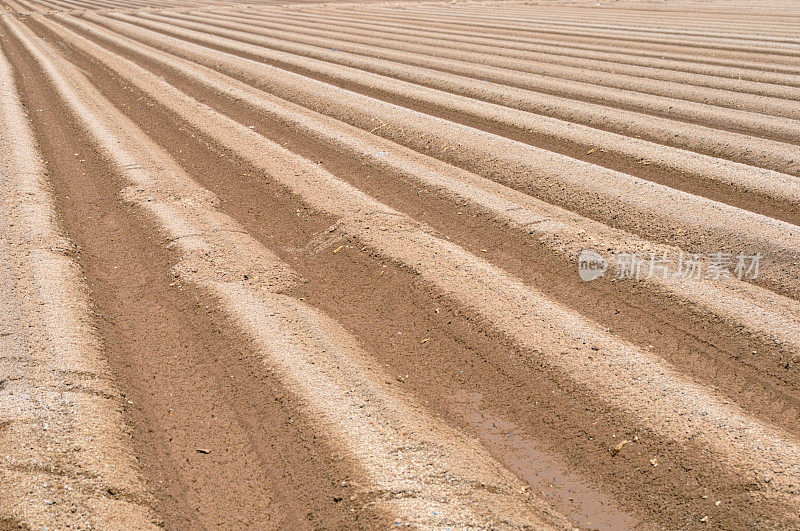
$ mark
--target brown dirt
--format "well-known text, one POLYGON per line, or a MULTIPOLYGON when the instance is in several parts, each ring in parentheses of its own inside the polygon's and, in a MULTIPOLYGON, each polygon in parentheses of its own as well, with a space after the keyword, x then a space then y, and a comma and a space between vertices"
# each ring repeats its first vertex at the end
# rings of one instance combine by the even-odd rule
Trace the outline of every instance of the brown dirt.
MULTIPOLYGON (((763 484, 741 476, 701 442, 682 444, 662 435, 654 427, 612 406, 512 341, 477 312, 441 294, 407 265, 390 261, 355 237, 339 238, 318 249, 307 246, 339 220, 315 210, 268 175, 204 134, 83 52, 61 41, 44 23, 24 22, 84 73, 94 86, 172 157, 196 181, 219 198, 218 210, 229 216, 303 279, 286 294, 315 308, 341 325, 402 390, 433 415, 483 444, 489 454, 547 500, 552 508, 582 528, 693 527, 706 522, 722 528, 793 525, 785 502, 772 497, 763 484)), ((124 402, 135 453, 153 499, 153 507, 168 528, 221 527, 383 527, 395 520, 357 497, 364 465, 344 456, 317 419, 310 417, 292 389, 264 365, 258 348, 205 290, 182 283, 172 268, 180 260, 161 231, 137 208, 118 199, 126 183, 95 148, 33 59, 15 38, 2 40, 49 173, 61 225, 77 247, 77 258, 90 290, 96 326, 124 402)), ((608 281, 580 282, 573 263, 553 254, 545 244, 508 229, 487 212, 410 181, 378 165, 317 141, 310 133, 259 115, 255 109, 209 90, 147 60, 111 47, 201 102, 309 160, 381 202, 428 225, 434 235, 461 246, 618 337, 662 359, 760 422, 774 427, 797 445, 800 372, 789 351, 711 313, 646 289, 608 281)), ((792 207, 717 185, 691 182, 600 155, 585 160, 790 222, 798 220, 792 207)), ((519 140, 519 135, 493 123, 480 123, 408 101, 392 102, 519 140)), ((576 157, 577 149, 542 137, 525 141, 576 157)), ((0 529, 15 529, 25 523, 4 517, 0 529)))
POLYGON ((97 325, 105 342, 107 355, 126 399, 127 420, 134 426, 134 444, 158 502, 156 509, 166 517, 166 527, 176 528, 261 525, 302 527, 319 525, 350 526, 365 515, 352 515, 341 500, 346 498, 340 485, 348 476, 322 457, 315 435, 306 431, 277 383, 268 376, 249 346, 197 295, 175 287, 171 259, 155 229, 135 221, 136 214, 117 199, 121 187, 116 181, 96 181, 96 177, 115 173, 87 145, 73 123, 55 117, 68 115, 44 85, 34 82, 38 76, 11 45, 6 50, 18 69, 27 109, 38 109, 30 114, 44 156, 48 163, 61 220, 79 248, 79 260, 91 288, 97 325), (141 229, 128 230, 135 222, 141 229), (197 449, 212 449, 207 455, 197 449))

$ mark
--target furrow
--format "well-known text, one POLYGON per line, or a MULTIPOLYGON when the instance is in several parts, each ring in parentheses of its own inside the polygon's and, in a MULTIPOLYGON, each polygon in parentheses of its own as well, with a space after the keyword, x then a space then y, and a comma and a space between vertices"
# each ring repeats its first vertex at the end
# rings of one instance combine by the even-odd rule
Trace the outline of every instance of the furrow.
POLYGON ((432 236, 424 227, 358 191, 316 165, 286 151, 245 126, 223 116, 195 101, 154 75, 120 59, 116 69, 121 76, 187 122, 195 130, 230 150, 297 194, 312 207, 340 218, 338 229, 391 260, 404 265, 447 296, 486 319, 493 326, 540 361, 559 370, 607 402, 611 406, 638 419, 663 436, 687 444, 702 444, 751 480, 764 484, 764 494, 787 508, 775 516, 787 522, 797 518, 798 459, 800 451, 787 435, 754 419, 679 374, 656 357, 622 341, 529 288, 502 271, 453 244, 432 236))
POLYGON ((52 0, 52 5, 56 10, 60 11, 81 9, 85 9, 87 5, 71 0, 52 0))
POLYGON ((686 0, 667 2, 419 3, 273 3, 256 0, 0 0, 0 458, 0 528, 471 528, 600 529, 701 527, 794 529, 800 527, 800 183, 800 8, 791 0, 686 0))
MULTIPOLYGON (((796 120, 800 115, 796 102, 736 93, 669 82, 659 82, 615 74, 593 73, 581 69, 515 60, 504 60, 496 57, 496 50, 488 49, 481 52, 457 52, 443 49, 441 42, 433 45, 411 46, 401 41, 389 41, 379 48, 374 46, 375 39, 355 39, 355 45, 343 40, 337 32, 321 32, 322 38, 286 30, 286 24, 248 24, 232 23, 224 19, 212 18, 214 24, 194 27, 223 36, 237 37, 234 33, 227 35, 221 28, 280 39, 280 44, 274 43, 269 48, 281 47, 285 51, 293 51, 289 43, 312 46, 317 49, 298 50, 305 55, 318 56, 321 51, 337 50, 346 56, 326 60, 375 72, 362 57, 381 59, 442 71, 539 92, 669 117, 707 125, 719 123, 721 128, 736 129, 733 121, 706 119, 709 113, 717 113, 713 106, 779 117, 781 121, 796 120), (675 99, 701 104, 708 107, 690 108, 682 115, 675 113, 675 99), (653 95, 665 98, 663 106, 656 105, 661 101, 644 95, 653 95), (606 93, 602 87, 606 87, 622 91, 606 93), (586 89, 586 83, 596 88, 586 89), (584 85, 572 85, 574 81, 584 85)), ((208 22, 209 16, 171 14, 154 20, 208 22)))
MULTIPOLYGON (((745 29, 751 32, 755 31, 761 34, 784 33, 780 30, 791 26, 788 6, 783 7, 781 20, 771 20, 773 27, 764 28, 758 24, 772 17, 761 10, 749 13, 747 17, 737 18, 741 13, 734 13, 730 10, 726 11, 727 17, 719 17, 709 13, 702 13, 690 8, 682 13, 656 8, 652 4, 640 9, 631 5, 624 8, 589 6, 568 6, 564 5, 546 6, 537 9, 536 14, 547 14, 550 21, 554 17, 560 17, 564 19, 633 23, 634 27, 651 26, 662 28, 680 28, 726 30, 733 28, 745 29), (657 22, 652 16, 658 15, 657 22), (687 12, 693 16, 687 17, 687 12)), ((494 12, 517 14, 524 12, 517 6, 497 6, 494 12)))
MULTIPOLYGON (((701 37, 698 41, 705 43, 714 43, 728 41, 734 43, 738 41, 746 45, 759 42, 778 45, 787 44, 800 44, 800 40, 793 38, 788 38, 755 34, 736 34, 729 31, 723 32, 714 32, 669 28, 664 25, 642 28, 641 24, 633 25, 620 25, 621 20, 616 18, 610 23, 597 24, 595 20, 579 17, 573 18, 550 14, 545 18, 538 18, 531 13, 522 13, 516 10, 493 9, 489 15, 483 10, 477 10, 471 7, 459 6, 458 13, 464 13, 475 18, 519 22, 563 29, 578 30, 596 30, 613 34, 624 34, 633 36, 660 37, 665 35, 672 36, 680 36, 701 37)), ((426 13, 450 14, 438 9, 426 6, 422 7, 426 13)))
POLYGON ((114 527, 121 524, 142 529, 154 529, 159 521, 147 506, 149 498, 127 440, 128 431, 121 413, 121 398, 114 387, 102 353, 102 345, 94 330, 88 295, 69 240, 62 233, 56 221, 44 163, 40 158, 23 108, 18 97, 10 64, 0 51, 0 172, 3 209, 0 261, 2 348, 0 359, 0 479, 3 492, 0 503, 3 522, 14 521, 29 528, 64 527, 114 527))
POLYGON ((23 25, 12 19, 6 21, 15 38, 30 52, 97 147, 131 184, 123 193, 124 199, 138 206, 156 220, 182 259, 175 269, 181 279, 213 295, 236 324, 258 347, 268 365, 305 406, 310 418, 317 419, 323 432, 328 432, 363 469, 377 509, 404 523, 421 526, 564 527, 567 522, 522 487, 521 483, 474 442, 429 415, 404 394, 382 383, 388 379, 340 326, 301 301, 281 294, 297 280, 293 272, 230 218, 216 210, 214 196, 196 184, 183 170, 141 131, 102 97, 76 69, 39 43, 23 25))
MULTIPOLYGON (((789 144, 633 112, 504 86, 453 75, 424 70, 420 73, 419 68, 389 63, 387 67, 396 75, 424 83, 435 83, 433 76, 446 79, 440 86, 515 107, 522 111, 567 121, 650 141, 795 175, 800 172, 800 162, 797 156, 797 147, 789 144)), ((363 92, 392 93, 399 88, 423 93, 427 92, 411 81, 402 83, 390 77, 367 73, 355 68, 335 65, 320 59, 262 47, 265 37, 244 36, 249 43, 187 29, 182 29, 174 25, 112 13, 113 19, 128 23, 195 43, 256 59, 277 67, 294 71, 363 92)), ((336 52, 319 51, 320 56, 342 55, 336 52)), ((90 20, 99 21, 98 15, 86 15, 90 20)), ((471 105, 481 105, 470 98, 471 105)), ((378 60, 361 60, 374 64, 378 60)), ((498 109, 493 114, 509 111, 498 109)))
POLYGON ((40 8, 31 3, 21 0, 10 1, 6 0, 11 12, 22 13, 26 13, 31 11, 36 12, 40 10, 40 8))
POLYGON ((26 8, 29 9, 34 12, 39 12, 43 11, 43 7, 38 3, 34 2, 30 2, 23 0, 19 0, 18 2, 26 8))
MULTIPOLYGON (((800 68, 789 65, 770 65, 768 70, 763 63, 738 59, 687 53, 683 50, 670 53, 646 50, 638 47, 633 51, 629 45, 610 45, 588 40, 584 42, 560 42, 555 46, 552 38, 537 38, 528 32, 514 31, 505 31, 505 27, 492 28, 492 35, 515 42, 548 46, 559 55, 568 54, 577 54, 588 57, 594 57, 599 53, 611 54, 622 62, 633 62, 633 64, 672 63, 679 65, 679 69, 688 69, 702 73, 711 70, 725 72, 740 72, 740 74, 732 77, 755 80, 764 79, 760 76, 778 76, 786 84, 797 86, 798 82, 795 74, 800 73, 800 68)), ((367 23, 376 28, 385 26, 406 29, 426 28, 451 35, 458 35, 475 37, 485 35, 486 31, 479 28, 471 29, 444 21, 427 22, 423 19, 378 17, 356 13, 347 13, 346 20, 355 20, 367 23)), ((318 10, 301 12, 304 17, 318 16, 318 10)))
POLYGON ((795 87, 727 78, 705 74, 684 73, 677 70, 625 64, 595 57, 587 58, 558 55, 553 52, 563 52, 563 48, 530 45, 521 50, 508 47, 501 38, 463 38, 434 31, 402 30, 386 28, 377 31, 369 24, 358 24, 347 18, 313 18, 321 22, 309 21, 292 13, 271 13, 257 14, 225 11, 220 13, 210 12, 204 13, 208 20, 221 20, 239 23, 256 24, 260 27, 273 27, 316 37, 331 37, 345 41, 382 47, 420 45, 439 48, 440 53, 444 45, 448 51, 484 54, 481 61, 491 65, 496 63, 496 58, 508 58, 536 65, 540 72, 554 71, 557 66, 565 67, 556 71, 565 77, 568 72, 573 72, 576 80, 603 79, 597 73, 604 73, 626 79, 650 79, 677 86, 684 85, 710 88, 726 92, 746 93, 770 98, 800 100, 800 91, 795 87), (330 31, 331 24, 336 24, 338 31, 330 31), (553 50, 549 54, 543 50, 553 50))
MULTIPOLYGON (((502 224, 544 243, 551 251, 574 263, 583 249, 603 249, 614 255, 635 254, 643 256, 677 256, 684 250, 659 246, 578 216, 569 211, 543 203, 511 189, 380 138, 339 121, 280 100, 211 69, 114 35, 73 18, 63 16, 58 18, 89 35, 113 44, 126 51, 146 58, 187 78, 190 83, 205 86, 208 90, 250 107, 261 116, 266 116, 299 131, 308 131, 314 140, 351 154, 355 159, 379 161, 379 165, 406 179, 443 192, 457 202, 470 204, 488 212, 502 224)), ((656 276, 645 281, 655 295, 668 293, 687 303, 703 307, 720 317, 750 330, 756 335, 784 345, 800 356, 800 304, 762 289, 726 278, 719 282, 689 279, 684 281, 656 276)), ((85 50, 109 68, 114 68, 117 59, 114 54, 53 25, 50 28, 64 41, 85 50)))
MULTIPOLYGON (((499 7, 492 10, 493 15, 503 15, 503 17, 514 17, 519 20, 560 27, 620 30, 636 34, 683 35, 715 39, 719 38, 757 42, 800 43, 788 29, 781 31, 776 28, 770 28, 763 34, 756 33, 760 28, 753 26, 743 27, 729 24, 719 27, 709 20, 704 20, 699 29, 689 21, 660 17, 658 26, 651 25, 650 21, 637 17, 628 17, 624 11, 618 11, 612 16, 603 16, 596 13, 587 14, 581 13, 567 13, 563 11, 539 11, 535 13, 525 13, 516 8, 506 9, 499 7), (751 33, 740 33, 747 30, 751 33), (543 19, 540 15, 546 15, 543 19)), ((462 6, 461 11, 467 11, 471 14, 485 15, 485 11, 467 10, 462 6)))
POLYGON ((357 94, 263 64, 193 44, 133 26, 116 23, 114 29, 142 42, 222 71, 280 97, 349 123, 426 154, 431 155, 502 183, 528 191, 550 202, 565 206, 584 215, 656 240, 675 243, 692 252, 716 252, 721 249, 746 248, 771 257, 763 270, 763 280, 768 280, 770 287, 793 296, 796 289, 793 263, 797 260, 799 231, 795 226, 679 191, 445 120, 357 94))
MULTIPOLYGON (((576 146, 574 150, 561 150, 563 154, 585 158, 585 153, 603 150, 627 161, 627 167, 610 167, 645 177, 655 168, 682 175, 687 178, 720 183, 775 199, 786 206, 762 213, 780 217, 794 209, 790 206, 797 203, 797 196, 791 197, 797 185, 795 178, 778 173, 708 157, 681 149, 675 149, 594 129, 584 129, 573 123, 543 118, 533 121, 531 115, 488 106, 482 113, 480 105, 469 99, 448 100, 446 96, 414 86, 393 83, 389 98, 412 105, 423 101, 427 107, 447 116, 459 116, 462 124, 468 116, 473 119, 466 123, 502 134, 501 124, 515 133, 515 138, 537 145, 536 136, 556 139, 563 145, 576 146), (642 160, 647 162, 643 176, 629 168, 642 168, 642 160), (484 125, 487 121, 497 124, 493 127, 484 125), (667 160, 664 154, 672 154, 667 160)), ((509 90, 505 87, 454 76, 443 75, 427 68, 405 68, 389 61, 375 61, 349 60, 338 53, 311 50, 311 54, 320 59, 338 63, 428 86, 457 95, 464 95, 509 107, 527 107, 520 100, 529 100, 529 94, 524 91, 509 90)), ((728 203, 732 199, 728 190, 711 197, 728 203)), ((696 188, 688 190, 678 184, 678 188, 697 193, 696 188)), ((387 89, 380 87, 381 93, 386 93, 387 89)), ((791 217, 785 221, 796 222, 791 217)))
MULTIPOLYGON (((504 68, 478 65, 471 61, 481 61, 481 54, 455 58, 445 50, 437 54, 448 59, 444 60, 409 51, 386 54, 389 61, 404 62, 419 66, 448 71, 478 79, 524 88, 534 93, 533 98, 540 94, 552 95, 569 100, 582 101, 671 119, 793 143, 800 137, 800 122, 790 118, 796 115, 796 105, 778 112, 778 117, 760 114, 770 109, 762 108, 756 112, 738 110, 742 105, 729 100, 727 108, 677 99, 680 93, 675 98, 634 92, 636 87, 632 86, 628 90, 551 77, 538 73, 536 68, 527 68, 524 73, 513 73, 504 68)), ((329 63, 338 63, 373 72, 388 68, 375 59, 363 58, 357 51, 348 54, 337 42, 302 44, 293 44, 282 31, 263 31, 273 36, 254 36, 250 33, 227 30, 201 23, 185 22, 156 14, 139 14, 143 18, 250 43, 300 56, 321 59, 329 63), (331 52, 337 45, 340 52, 331 52)), ((734 98, 741 102, 743 98, 734 98)))
POLYGON ((571 42, 594 42, 601 40, 608 44, 635 46, 642 49, 664 52, 684 51, 688 48, 695 48, 699 53, 730 58, 739 58, 767 64, 794 64, 792 57, 798 53, 795 46, 778 47, 752 46, 719 43, 713 40, 698 40, 660 39, 647 37, 606 34, 606 35, 588 31, 569 31, 522 23, 516 25, 492 21, 491 17, 477 17, 461 16, 457 22, 453 21, 453 13, 422 13, 404 9, 403 15, 399 15, 397 10, 389 8, 367 8, 359 10, 366 14, 400 20, 422 20, 435 23, 442 22, 456 25, 493 30, 514 31, 554 36, 556 40, 571 42))

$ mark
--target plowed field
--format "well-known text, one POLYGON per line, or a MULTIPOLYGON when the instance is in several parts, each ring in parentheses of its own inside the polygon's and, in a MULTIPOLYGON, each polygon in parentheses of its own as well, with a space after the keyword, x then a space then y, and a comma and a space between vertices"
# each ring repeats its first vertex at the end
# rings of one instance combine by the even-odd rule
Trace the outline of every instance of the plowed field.
POLYGON ((788 1, 337 3, 238 3, 195 0, 0 0, 0 529, 285 528, 798 528, 800 519, 800 3, 788 1))

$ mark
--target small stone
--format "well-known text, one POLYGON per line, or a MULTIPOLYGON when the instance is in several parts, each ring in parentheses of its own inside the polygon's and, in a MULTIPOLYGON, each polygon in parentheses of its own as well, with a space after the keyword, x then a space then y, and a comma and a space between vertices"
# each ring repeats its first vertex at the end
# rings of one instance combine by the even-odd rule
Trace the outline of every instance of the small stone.
POLYGON ((612 457, 616 456, 623 448, 624 446, 630 442, 631 441, 625 440, 623 440, 611 449, 611 453, 612 457))

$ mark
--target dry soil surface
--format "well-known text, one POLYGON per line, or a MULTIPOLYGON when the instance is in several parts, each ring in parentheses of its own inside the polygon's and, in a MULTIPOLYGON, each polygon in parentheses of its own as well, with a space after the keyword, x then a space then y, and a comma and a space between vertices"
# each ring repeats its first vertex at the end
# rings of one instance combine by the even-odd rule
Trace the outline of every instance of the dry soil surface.
POLYGON ((0 0, 0 528, 473 528, 798 528, 800 519, 800 3, 788 1, 337 3, 226 2, 210 0, 0 0))

